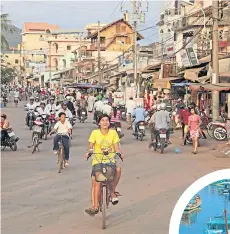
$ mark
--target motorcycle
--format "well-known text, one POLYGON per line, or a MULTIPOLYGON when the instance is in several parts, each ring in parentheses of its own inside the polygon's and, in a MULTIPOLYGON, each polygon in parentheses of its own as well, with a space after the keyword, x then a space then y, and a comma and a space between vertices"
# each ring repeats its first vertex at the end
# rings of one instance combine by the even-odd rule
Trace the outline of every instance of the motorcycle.
POLYGON ((123 133, 122 135, 121 127, 121 123, 119 122, 112 122, 111 121, 110 126, 112 129, 116 130, 116 132, 117 132, 120 139, 125 136, 124 135, 123 133))
POLYGON ((44 114, 41 115, 41 120, 43 124, 42 126, 41 137, 42 138, 44 138, 44 140, 47 140, 47 137, 49 129, 49 124, 48 115, 44 114))
POLYGON ((227 139, 227 131, 226 124, 222 125, 216 125, 213 130, 213 135, 214 139, 216 139, 218 141, 223 141, 227 139))
POLYGON ((81 121, 80 122, 84 123, 87 118, 86 113, 83 109, 80 113, 80 116, 77 118, 81 121))
POLYGON ((49 128, 48 126, 49 132, 53 129, 56 122, 55 115, 55 113, 51 111, 50 114, 49 118, 48 116, 49 128))
POLYGON ((136 126, 135 136, 137 140, 140 139, 140 141, 143 141, 143 137, 145 136, 145 122, 143 121, 141 121, 137 123, 136 126))
POLYGON ((120 111, 121 115, 121 119, 124 121, 126 121, 126 110, 125 105, 119 105, 118 108, 120 111))
POLYGON ((15 97, 14 98, 15 107, 17 107, 18 106, 19 98, 15 97))
POLYGON ((153 146, 155 152, 158 149, 160 149, 160 152, 162 155, 164 151, 164 147, 165 149, 168 145, 168 141, 166 139, 166 131, 168 130, 161 128, 163 129, 156 130, 156 141, 153 146))
POLYGON ((17 142, 19 139, 15 134, 11 128, 5 130, 7 130, 7 135, 4 140, 1 140, 1 150, 3 150, 7 147, 10 147, 12 151, 17 151, 17 142))
POLYGON ((29 109, 27 113, 28 123, 27 123, 30 130, 32 130, 34 119, 35 121, 35 113, 34 109, 29 109))

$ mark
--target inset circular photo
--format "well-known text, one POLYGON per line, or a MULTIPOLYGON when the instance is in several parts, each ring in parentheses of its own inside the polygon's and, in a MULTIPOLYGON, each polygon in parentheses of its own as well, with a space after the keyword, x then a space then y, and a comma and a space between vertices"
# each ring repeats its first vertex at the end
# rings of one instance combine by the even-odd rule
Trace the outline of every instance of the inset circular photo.
POLYGON ((181 197, 175 207, 171 218, 169 234, 230 234, 230 170, 223 170, 215 172, 203 177, 190 186, 181 197), (222 173, 228 173, 225 178, 222 173), (202 186, 209 181, 211 182, 205 186, 202 186), (216 175, 217 180, 214 179, 216 175))

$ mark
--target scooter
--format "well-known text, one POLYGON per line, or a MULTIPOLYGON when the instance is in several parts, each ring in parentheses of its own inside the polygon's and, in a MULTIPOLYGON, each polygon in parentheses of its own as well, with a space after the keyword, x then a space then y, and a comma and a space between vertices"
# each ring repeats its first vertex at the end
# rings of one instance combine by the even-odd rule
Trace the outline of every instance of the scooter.
POLYGON ((111 122, 110 125, 111 128, 116 130, 116 132, 117 132, 120 139, 125 136, 124 135, 123 133, 122 135, 121 127, 121 123, 119 122, 111 122))

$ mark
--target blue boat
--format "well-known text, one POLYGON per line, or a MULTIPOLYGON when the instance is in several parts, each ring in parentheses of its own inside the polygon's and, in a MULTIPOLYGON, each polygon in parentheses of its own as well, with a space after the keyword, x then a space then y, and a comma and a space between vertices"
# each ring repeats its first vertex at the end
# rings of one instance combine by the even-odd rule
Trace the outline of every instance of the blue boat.
MULTIPOLYGON (((207 223, 207 227, 205 231, 204 230, 204 234, 230 234, 230 232, 227 233, 226 228, 226 223, 224 215, 222 216, 218 216, 212 219, 207 223)), ((227 218, 228 229, 230 230, 230 215, 228 215, 227 218)))

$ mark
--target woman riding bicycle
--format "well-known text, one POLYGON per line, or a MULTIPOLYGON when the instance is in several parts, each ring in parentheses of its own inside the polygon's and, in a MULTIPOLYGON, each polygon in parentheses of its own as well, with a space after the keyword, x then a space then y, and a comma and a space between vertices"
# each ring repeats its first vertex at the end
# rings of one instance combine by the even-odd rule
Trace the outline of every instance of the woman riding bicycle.
MULTIPOLYGON (((90 136, 89 141, 89 147, 88 151, 85 155, 86 158, 88 158, 90 152, 94 152, 92 163, 92 171, 91 175, 92 179, 92 186, 91 195, 92 207, 85 210, 85 212, 91 216, 93 216, 98 213, 99 209, 98 208, 99 204, 100 190, 100 182, 97 182, 95 178, 97 172, 95 170, 100 162, 106 163, 115 162, 114 155, 115 157, 115 152, 121 154, 123 158, 119 145, 119 138, 117 133, 115 130, 109 129, 110 123, 108 115, 101 115, 98 120, 99 125, 99 129, 93 130, 90 136), (109 152, 108 156, 107 156, 105 160, 105 157, 102 152, 109 152)), ((113 182, 111 184, 111 194, 112 204, 115 205, 118 203, 118 199, 115 190, 117 186, 120 179, 121 173, 121 168, 118 166, 116 166, 116 170, 113 182)))

